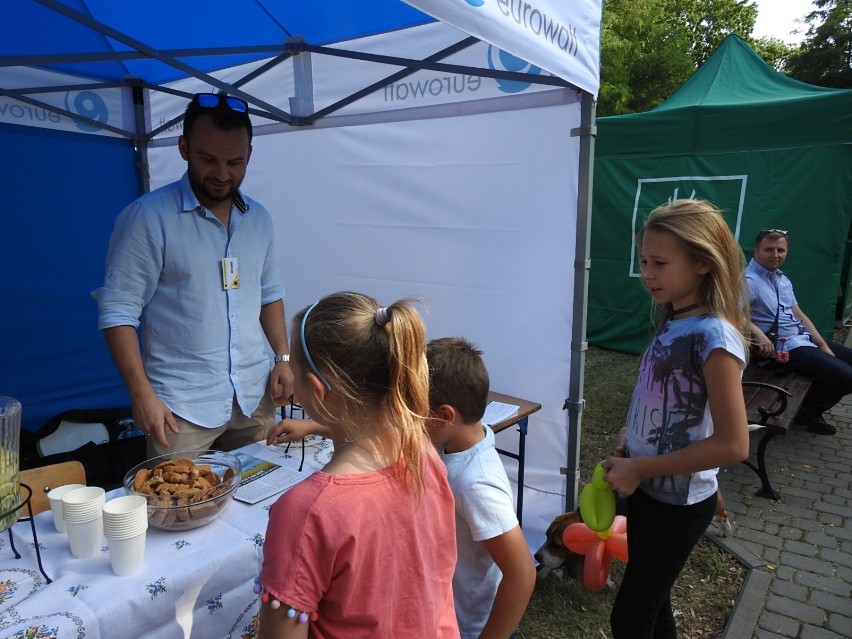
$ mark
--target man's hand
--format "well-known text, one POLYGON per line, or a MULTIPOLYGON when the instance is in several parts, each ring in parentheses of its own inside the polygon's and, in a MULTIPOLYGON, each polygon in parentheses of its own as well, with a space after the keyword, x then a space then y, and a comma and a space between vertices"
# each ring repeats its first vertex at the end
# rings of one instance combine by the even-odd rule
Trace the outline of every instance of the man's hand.
POLYGON ((760 355, 765 358, 772 357, 775 352, 775 346, 769 338, 761 331, 757 329, 754 336, 756 341, 755 345, 760 355))
POLYGON ((835 355, 826 342, 823 342, 823 344, 819 345, 819 349, 829 355, 833 357, 835 357, 835 355))
POLYGON ((170 446, 165 432, 179 433, 179 428, 172 412, 158 396, 152 395, 144 399, 132 402, 132 414, 134 425, 148 436, 153 437, 156 442, 166 448, 170 446))
POLYGON ((293 374, 288 362, 277 362, 273 368, 270 374, 268 386, 268 391, 275 406, 282 406, 286 404, 293 393, 293 374))
POLYGON ((749 324, 749 331, 752 337, 754 345, 759 355, 764 358, 772 357, 775 352, 775 345, 760 328, 750 321, 749 324))

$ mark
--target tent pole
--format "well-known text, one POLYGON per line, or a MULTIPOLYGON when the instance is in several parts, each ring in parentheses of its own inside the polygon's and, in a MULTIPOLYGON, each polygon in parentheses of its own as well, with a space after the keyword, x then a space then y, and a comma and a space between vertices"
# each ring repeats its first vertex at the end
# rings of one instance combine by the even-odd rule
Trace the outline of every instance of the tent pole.
POLYGON ((566 512, 577 509, 578 495, 581 419, 585 401, 583 395, 585 368, 585 357, 588 346, 586 339, 587 305, 588 290, 593 173, 594 146, 596 133, 594 96, 586 92, 581 92, 581 118, 580 127, 571 131, 571 136, 580 136, 578 193, 577 198, 577 226, 574 271, 574 294, 569 393, 563 408, 568 411, 568 437, 567 466, 563 471, 567 478, 566 503, 566 512))
POLYGON ((135 130, 134 141, 134 148, 137 156, 136 165, 139 176, 139 181, 141 193, 148 193, 150 189, 150 173, 148 161, 148 142, 145 112, 145 91, 140 80, 130 80, 128 84, 132 94, 132 100, 135 130))

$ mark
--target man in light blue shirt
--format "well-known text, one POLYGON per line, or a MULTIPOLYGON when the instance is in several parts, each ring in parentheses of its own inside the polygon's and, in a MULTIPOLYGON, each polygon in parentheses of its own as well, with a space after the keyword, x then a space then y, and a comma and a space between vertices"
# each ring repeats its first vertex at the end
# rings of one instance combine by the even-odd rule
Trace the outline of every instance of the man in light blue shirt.
POLYGON ((835 405, 844 396, 852 392, 852 349, 838 343, 824 339, 798 305, 791 281, 780 269, 786 259, 788 251, 788 231, 780 229, 762 229, 755 240, 754 256, 746 268, 745 274, 750 293, 752 332, 759 354, 764 357, 771 357, 775 351, 775 344, 767 333, 786 339, 785 345, 789 352, 789 368, 814 379, 795 421, 806 425, 812 432, 832 436, 837 429, 823 418, 823 413, 835 405))
POLYGON ((266 208, 239 192, 251 153, 251 124, 246 103, 238 98, 206 93, 196 95, 187 107, 179 149, 189 168, 181 180, 140 197, 119 215, 109 244, 104 285, 92 293, 98 304, 100 329, 104 332, 110 352, 130 394, 135 425, 148 435, 148 455, 215 447, 229 451, 250 442, 264 440, 275 419, 274 403, 283 403, 292 391, 282 286, 275 271, 272 220, 266 208), (267 343, 275 357, 269 357, 267 343))

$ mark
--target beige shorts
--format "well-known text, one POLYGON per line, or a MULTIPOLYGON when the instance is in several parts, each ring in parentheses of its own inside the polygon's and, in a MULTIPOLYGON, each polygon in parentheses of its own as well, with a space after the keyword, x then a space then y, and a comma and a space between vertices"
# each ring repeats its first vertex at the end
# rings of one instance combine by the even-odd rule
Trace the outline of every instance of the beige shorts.
POLYGON ((147 438, 147 454, 148 458, 172 452, 211 449, 227 451, 236 449, 253 442, 264 441, 268 432, 276 421, 276 410, 269 395, 265 394, 257 408, 250 417, 243 415, 235 396, 233 402, 233 412, 230 420, 217 428, 203 428, 174 414, 179 429, 179 433, 165 432, 171 447, 165 448, 150 437, 147 438))

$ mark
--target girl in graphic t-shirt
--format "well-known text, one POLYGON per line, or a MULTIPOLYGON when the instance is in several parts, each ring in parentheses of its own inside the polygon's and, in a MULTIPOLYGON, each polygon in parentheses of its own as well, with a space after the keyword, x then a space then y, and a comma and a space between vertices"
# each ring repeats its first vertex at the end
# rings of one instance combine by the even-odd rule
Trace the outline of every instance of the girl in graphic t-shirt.
POLYGON ((402 300, 382 309, 374 299, 357 293, 339 293, 328 296, 294 316, 290 354, 296 399, 333 440, 334 450, 330 463, 281 496, 272 507, 264 544, 260 584, 263 590, 258 635, 260 639, 325 638, 369 639, 388 637, 443 639, 459 637, 451 584, 456 561, 454 502, 444 467, 426 434, 424 418, 428 415, 428 371, 425 353, 425 326, 412 304, 402 300))
POLYGON ((654 210, 638 234, 643 284, 662 313, 659 328, 644 353, 626 421, 614 455, 603 462, 607 482, 622 497, 627 497, 627 527, 629 560, 610 616, 613 639, 671 639, 677 636, 670 600, 671 589, 693 548, 709 524, 716 508, 718 467, 733 464, 748 457, 749 443, 741 380, 746 354, 743 264, 743 254, 719 211, 705 200, 678 200, 654 210))

